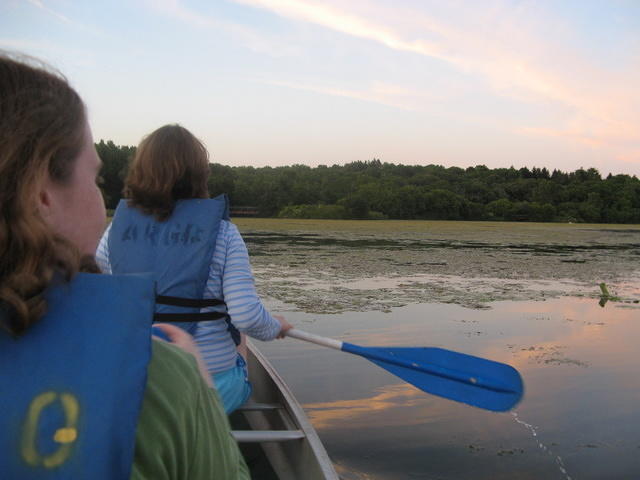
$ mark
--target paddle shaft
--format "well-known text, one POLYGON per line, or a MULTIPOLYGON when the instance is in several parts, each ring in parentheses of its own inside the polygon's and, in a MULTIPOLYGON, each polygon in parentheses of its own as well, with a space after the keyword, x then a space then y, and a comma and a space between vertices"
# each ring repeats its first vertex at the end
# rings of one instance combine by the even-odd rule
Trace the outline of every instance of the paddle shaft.
POLYGON ((343 342, 333 339, 313 334, 293 328, 286 331, 286 336, 288 336, 323 346, 324 346, 338 350, 342 350, 343 342))

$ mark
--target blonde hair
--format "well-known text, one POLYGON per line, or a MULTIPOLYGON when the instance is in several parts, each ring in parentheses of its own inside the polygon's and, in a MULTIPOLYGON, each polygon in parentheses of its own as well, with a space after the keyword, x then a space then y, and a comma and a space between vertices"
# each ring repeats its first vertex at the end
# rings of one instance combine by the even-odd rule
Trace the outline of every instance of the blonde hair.
POLYGON ((171 214, 176 202, 181 199, 198 198, 209 198, 207 181, 209 173, 208 153, 205 147, 191 132, 179 125, 166 125, 159 128, 144 138, 138 147, 125 180, 124 196, 129 199, 129 204, 149 215, 153 215, 160 221, 166 220, 171 214))
MULTIPOLYGON (((46 303, 43 294, 55 277, 70 279, 84 264, 77 249, 68 241, 53 233, 39 214, 36 201, 40 185, 47 177, 62 184, 70 180, 76 158, 82 147, 84 133, 85 111, 83 102, 62 75, 34 59, 0 52, 0 304, 0 326, 16 336, 22 333, 46 312, 46 303)), ((96 271, 98 267, 87 262, 86 270, 96 271)))

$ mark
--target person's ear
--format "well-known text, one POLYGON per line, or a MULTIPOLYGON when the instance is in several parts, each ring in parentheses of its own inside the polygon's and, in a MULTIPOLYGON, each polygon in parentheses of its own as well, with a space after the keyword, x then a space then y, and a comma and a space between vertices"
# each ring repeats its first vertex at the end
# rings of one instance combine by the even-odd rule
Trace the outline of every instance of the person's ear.
POLYGON ((53 201, 53 197, 49 182, 46 180, 42 182, 42 183, 38 191, 37 199, 37 207, 40 214, 44 219, 50 216, 52 212, 53 201))

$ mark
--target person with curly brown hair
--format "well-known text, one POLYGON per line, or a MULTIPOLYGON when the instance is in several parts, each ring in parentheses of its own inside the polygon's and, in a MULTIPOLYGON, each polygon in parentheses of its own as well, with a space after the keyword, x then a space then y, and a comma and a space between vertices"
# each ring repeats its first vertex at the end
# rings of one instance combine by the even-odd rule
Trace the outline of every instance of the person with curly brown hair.
POLYGON ((0 52, 0 413, 0 478, 32 478, 151 479, 248 478, 247 466, 230 434, 228 421, 206 372, 198 371, 198 350, 186 332, 170 325, 160 327, 173 343, 150 339, 155 299, 154 281, 148 276, 101 275, 92 257, 105 224, 105 206, 97 182, 101 164, 95 150, 84 103, 62 75, 36 61, 0 52))

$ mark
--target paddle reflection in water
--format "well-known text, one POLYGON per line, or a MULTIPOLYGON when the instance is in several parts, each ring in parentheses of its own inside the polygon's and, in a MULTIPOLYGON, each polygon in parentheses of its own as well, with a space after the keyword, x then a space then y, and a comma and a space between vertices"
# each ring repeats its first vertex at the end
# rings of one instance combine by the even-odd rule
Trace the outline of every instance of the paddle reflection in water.
POLYGON ((345 479, 523 479, 556 478, 564 480, 634 478, 640 475, 640 443, 637 430, 640 420, 640 377, 637 372, 639 358, 637 340, 640 336, 640 310, 613 304, 601 308, 595 299, 562 298, 545 302, 495 302, 490 310, 471 310, 452 305, 422 304, 393 309, 390 313, 351 313, 332 315, 289 314, 297 325, 318 334, 365 345, 437 346, 511 364, 522 373, 527 390, 515 413, 493 413, 426 395, 363 359, 290 340, 261 346, 307 410, 322 439, 345 479), (523 422, 535 428, 535 438, 523 422))

